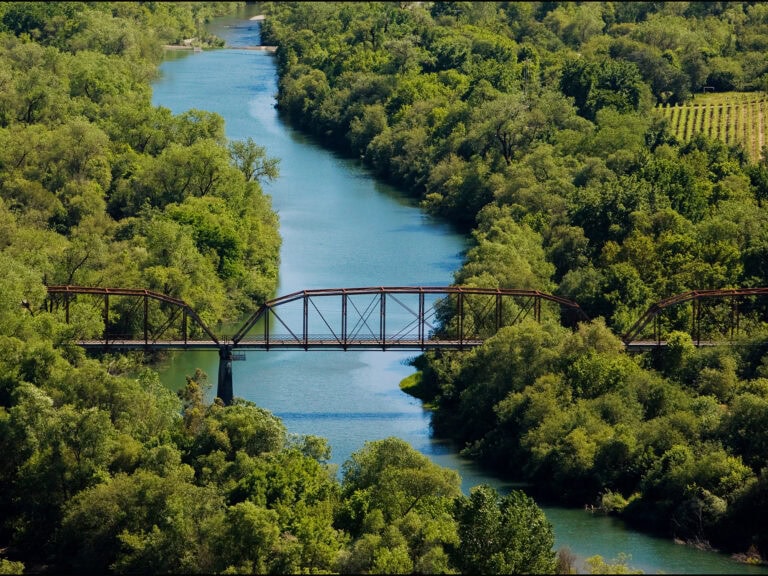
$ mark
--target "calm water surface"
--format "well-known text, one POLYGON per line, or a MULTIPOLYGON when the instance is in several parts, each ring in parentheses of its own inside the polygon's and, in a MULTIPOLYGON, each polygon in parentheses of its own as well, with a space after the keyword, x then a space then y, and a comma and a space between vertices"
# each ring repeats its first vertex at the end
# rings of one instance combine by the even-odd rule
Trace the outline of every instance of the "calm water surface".
MULTIPOLYGON (((304 289, 370 286, 449 285, 467 247, 466 239, 444 224, 427 217, 397 190, 374 181, 359 164, 322 149, 281 122, 274 107, 278 84, 273 55, 264 52, 228 49, 193 53, 170 52, 161 67, 162 76, 153 85, 153 102, 179 113, 194 108, 217 112, 225 118, 227 136, 232 139, 252 138, 281 160, 279 180, 264 186, 279 215, 282 240, 279 295, 304 289)), ((249 351, 245 362, 234 362, 234 393, 279 415, 290 432, 323 436, 331 442, 333 463, 340 464, 368 441, 397 435, 437 463, 460 472, 464 491, 480 483, 488 483, 503 491, 511 488, 458 456, 453 445, 430 438, 429 416, 418 401, 399 391, 398 382, 414 371, 407 363, 410 355, 402 352, 281 351, 249 351)), ((591 516, 583 511, 543 507, 555 529, 556 547, 567 546, 581 558, 599 554, 608 560, 623 552, 631 555, 630 565, 649 573, 768 573, 763 570, 736 564, 725 556, 702 552, 626 530, 617 520, 591 516)), ((174 355, 160 370, 164 383, 176 390, 198 366, 216 380, 218 353, 187 352, 174 355)), ((218 19, 210 29, 233 46, 259 45, 258 23, 247 20, 252 11, 238 17, 218 19)))

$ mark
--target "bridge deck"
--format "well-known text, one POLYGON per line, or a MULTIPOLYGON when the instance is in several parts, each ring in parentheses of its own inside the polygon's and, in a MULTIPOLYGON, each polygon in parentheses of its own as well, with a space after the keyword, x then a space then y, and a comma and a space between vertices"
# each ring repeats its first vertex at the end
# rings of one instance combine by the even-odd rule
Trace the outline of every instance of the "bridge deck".
MULTIPOLYGON (((658 348, 662 348, 667 346, 667 341, 665 340, 658 341, 654 340, 639 340, 625 343, 625 349, 629 352, 639 352, 652 350, 658 348)), ((702 341, 698 342, 694 341, 694 346, 699 347, 707 347, 723 345, 731 345, 734 343, 728 340, 716 341, 702 341)))
MULTIPOLYGON (((371 350, 393 349, 419 351, 439 349, 464 349, 479 346, 484 342, 480 339, 454 340, 429 340, 405 339, 380 341, 371 339, 342 342, 336 339, 311 338, 306 343, 295 339, 270 338, 270 340, 258 339, 242 340, 236 344, 229 340, 223 340, 218 343, 211 340, 181 340, 151 341, 122 339, 108 340, 81 340, 76 343, 83 348, 95 350, 109 349, 132 350, 218 350, 223 346, 230 346, 235 350, 253 350, 257 351, 280 350, 371 350)), ((667 346, 666 341, 645 340, 626 343, 624 348, 632 354, 667 346)), ((717 346, 719 342, 709 341, 700 341, 697 346, 702 347, 717 346)))
POLYGON ((257 51, 276 52, 278 48, 277 46, 263 45, 249 45, 245 46, 226 46, 227 49, 234 50, 246 50, 257 51))
POLYGON ((209 340, 191 341, 175 340, 148 342, 141 340, 111 339, 107 341, 101 340, 81 340, 76 343, 87 349, 158 350, 218 350, 223 346, 230 345, 236 350, 276 350, 280 349, 307 350, 375 350, 390 349, 413 350, 427 350, 441 348, 459 349, 480 346, 484 341, 478 339, 460 340, 387 340, 383 342, 376 340, 351 340, 344 342, 334 339, 313 339, 303 342, 295 339, 243 340, 234 345, 232 341, 223 340, 219 343, 209 340))
MULTIPOLYGON (((317 289, 300 291, 266 301, 250 316, 234 335, 219 338, 185 301, 145 289, 61 285, 49 287, 44 309, 51 313, 62 308, 65 321, 70 322, 70 303, 79 295, 101 298, 105 332, 102 338, 76 342, 82 347, 93 350, 209 350, 218 352, 219 364, 217 395, 227 405, 233 401, 232 360, 244 360, 243 350, 394 350, 423 351, 437 349, 470 350, 506 326, 517 324, 528 316, 541 323, 542 304, 553 307, 565 325, 574 326, 589 319, 576 302, 535 290, 451 286, 441 287, 405 286, 317 289), (120 322, 110 322, 110 301, 121 310, 120 322), (120 331, 118 326, 133 326, 134 336, 120 331), (128 308, 134 317, 130 323, 123 315, 128 308), (161 319, 158 327, 155 315, 161 319), (263 331, 261 338, 254 333, 263 331)), ((730 323, 726 326, 732 336, 740 331, 738 297, 768 296, 768 287, 687 292, 652 305, 622 338, 627 353, 636 353, 664 347, 658 313, 669 306, 693 301, 692 337, 699 347, 734 343, 701 341, 701 327, 702 299, 727 299, 730 305, 730 323), (645 328, 653 321, 655 340, 642 340, 645 328)))

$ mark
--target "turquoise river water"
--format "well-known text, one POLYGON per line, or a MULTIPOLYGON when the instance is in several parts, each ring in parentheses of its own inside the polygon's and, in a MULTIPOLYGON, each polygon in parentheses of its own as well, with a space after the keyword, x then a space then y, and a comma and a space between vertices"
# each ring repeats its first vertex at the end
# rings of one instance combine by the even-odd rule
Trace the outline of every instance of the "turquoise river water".
MULTIPOLYGON (((445 224, 425 216, 414 203, 397 190, 376 181, 358 162, 339 157, 321 148, 280 121, 275 106, 277 76, 273 53, 232 48, 199 52, 168 52, 158 80, 153 83, 153 103, 180 113, 192 108, 217 112, 225 119, 227 136, 232 139, 252 138, 267 149, 268 156, 280 158, 280 178, 264 187, 280 217, 282 244, 278 296, 304 289, 375 286, 430 286, 450 285, 468 241, 445 224)), ((410 354, 394 351, 273 351, 247 353, 247 360, 233 363, 234 395, 250 400, 279 416, 290 432, 327 437, 332 447, 332 462, 340 464, 368 441, 397 435, 436 462, 459 471, 464 491, 480 483, 489 483, 502 492, 512 488, 459 456, 454 446, 431 437, 429 413, 413 398, 399 391, 399 381, 414 371, 407 363, 410 354)), ((585 510, 542 506, 555 531, 556 547, 567 547, 581 559, 598 554, 609 560, 621 553, 630 554, 629 565, 646 573, 768 573, 766 569, 738 564, 725 555, 700 551, 629 530, 617 519, 589 515, 585 510)), ((173 355, 160 369, 164 383, 175 390, 183 385, 185 376, 200 367, 215 380, 219 363, 216 352, 186 352, 173 355)), ((260 44, 259 23, 247 19, 255 13, 252 5, 236 16, 217 19, 209 29, 235 47, 260 44)))

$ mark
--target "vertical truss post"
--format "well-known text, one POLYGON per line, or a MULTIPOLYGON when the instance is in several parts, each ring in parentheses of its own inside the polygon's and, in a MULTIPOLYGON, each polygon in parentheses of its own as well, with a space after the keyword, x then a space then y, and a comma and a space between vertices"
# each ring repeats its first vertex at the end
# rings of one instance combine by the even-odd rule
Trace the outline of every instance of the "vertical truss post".
POLYGON ((186 307, 182 309, 182 325, 183 339, 186 347, 188 340, 188 330, 187 311, 186 307))
POLYGON ((694 334, 697 346, 700 346, 701 338, 700 326, 701 314, 701 303, 698 295, 694 300, 694 334))
POLYGON ((541 298, 537 295, 535 296, 534 297, 534 317, 536 321, 540 323, 541 319, 541 298))
POLYGON ((463 348, 464 332, 464 303, 463 292, 460 291, 458 294, 459 322, 459 343, 460 349, 463 348))
POLYGON ((347 314, 348 296, 346 292, 342 292, 342 298, 341 321, 341 337, 343 349, 347 351, 347 343, 348 339, 347 330, 347 314))
MULTIPOLYGON (((69 310, 69 302, 70 304, 69 292, 67 291, 64 296, 65 304, 65 320, 68 325, 70 319, 69 310)), ((53 303, 51 303, 51 307, 53 308, 53 303)))
POLYGON ((307 350, 308 348, 308 300, 309 298, 305 291, 303 299, 303 331, 304 349, 307 350))
POLYGON ((697 315, 697 300, 694 298, 691 303, 692 307, 691 312, 691 334, 692 340, 695 340, 696 317, 697 315))
POLYGON ((269 320, 270 312, 271 308, 267 308, 264 317, 264 333, 265 347, 267 351, 270 349, 269 343, 269 338, 270 334, 269 325, 269 320))
POLYGON ((148 344, 148 297, 145 293, 143 300, 143 308, 144 316, 143 320, 145 321, 143 323, 144 341, 146 347, 148 344))
POLYGON ((425 335, 424 298, 424 294, 422 289, 420 287, 419 296, 418 321, 418 335, 420 346, 423 351, 424 348, 425 335))
POLYGON ((109 294, 105 292, 104 299, 104 343, 106 347, 108 343, 108 337, 109 315, 109 294))
POLYGON ((657 313, 654 317, 654 338, 659 346, 661 343, 661 331, 659 315, 657 313))
POLYGON ((380 295, 380 335, 382 350, 386 350, 386 345, 385 341, 386 337, 386 294, 382 287, 380 295))
POLYGON ((502 315, 502 294, 497 292, 495 299, 495 331, 497 332, 501 329, 502 315))

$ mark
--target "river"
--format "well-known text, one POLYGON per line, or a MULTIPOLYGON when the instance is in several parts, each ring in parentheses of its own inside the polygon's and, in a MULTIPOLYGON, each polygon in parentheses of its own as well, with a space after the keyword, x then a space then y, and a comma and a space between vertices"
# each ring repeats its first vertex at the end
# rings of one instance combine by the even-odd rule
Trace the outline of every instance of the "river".
MULTIPOLYGON (((272 157, 280 158, 280 178, 263 186, 279 215, 282 240, 279 295, 305 289, 374 286, 431 286, 450 285, 468 241, 448 226, 425 215, 400 192, 373 179, 358 163, 326 151, 281 121, 274 107, 278 79, 272 53, 240 49, 225 49, 199 52, 169 51, 161 67, 161 76, 153 84, 153 103, 179 113, 194 108, 217 112, 225 119, 227 136, 232 139, 253 138, 272 157)), ((289 432, 326 437, 332 448, 332 462, 339 465, 368 441, 397 435, 439 464, 459 471, 464 492, 483 482, 503 492, 512 488, 459 456, 454 446, 431 437, 429 415, 417 400, 399 391, 399 381, 414 371, 407 363, 410 354, 399 352, 286 351, 248 352, 246 361, 233 363, 234 393, 280 416, 289 432)), ((568 546, 580 559, 597 554, 609 560, 623 553, 630 554, 629 566, 650 573, 753 573, 768 574, 768 570, 735 563, 726 556, 694 549, 625 529, 620 521, 571 509, 542 506, 554 528, 557 548, 568 546)), ((218 353, 190 351, 176 354, 159 369, 164 383, 175 390, 183 386, 184 377, 200 367, 214 379, 218 369, 218 353)), ((260 45, 259 24, 247 19, 256 13, 250 5, 236 16, 216 19, 209 29, 232 46, 260 45)))

